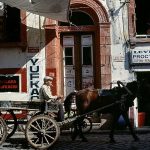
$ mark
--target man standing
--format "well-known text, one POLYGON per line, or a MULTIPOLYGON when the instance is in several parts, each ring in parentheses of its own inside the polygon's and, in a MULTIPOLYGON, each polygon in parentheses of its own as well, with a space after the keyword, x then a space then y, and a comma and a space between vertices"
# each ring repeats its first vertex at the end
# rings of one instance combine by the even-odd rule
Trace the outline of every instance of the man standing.
POLYGON ((45 106, 46 102, 45 104, 46 100, 47 102, 51 102, 57 104, 59 109, 58 114, 58 121, 62 121, 64 120, 64 116, 63 105, 61 101, 62 96, 61 98, 61 96, 53 96, 52 93, 51 88, 53 85, 52 86, 53 77, 47 76, 45 77, 44 78, 44 83, 41 87, 39 93, 40 100, 44 103, 44 107, 42 107, 42 111, 44 111, 46 104, 45 106))

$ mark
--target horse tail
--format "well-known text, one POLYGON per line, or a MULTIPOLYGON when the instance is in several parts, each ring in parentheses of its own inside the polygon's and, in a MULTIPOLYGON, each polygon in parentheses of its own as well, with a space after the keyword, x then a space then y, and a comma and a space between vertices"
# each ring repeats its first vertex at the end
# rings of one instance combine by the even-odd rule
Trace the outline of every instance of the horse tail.
POLYGON ((73 96, 77 95, 76 94, 76 92, 72 92, 68 95, 67 96, 64 101, 64 107, 65 111, 69 116, 71 109, 71 105, 73 101, 73 96))

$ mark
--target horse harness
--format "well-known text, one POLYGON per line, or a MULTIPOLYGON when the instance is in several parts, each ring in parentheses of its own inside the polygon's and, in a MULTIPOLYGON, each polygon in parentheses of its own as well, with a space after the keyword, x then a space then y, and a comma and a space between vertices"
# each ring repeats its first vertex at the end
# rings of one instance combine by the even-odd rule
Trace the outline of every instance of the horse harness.
POLYGON ((123 94, 122 93, 121 97, 117 95, 120 95, 118 94, 118 90, 121 88, 119 87, 116 88, 108 90, 110 89, 97 89, 98 93, 98 96, 105 96, 103 97, 108 96, 114 97, 115 103, 114 101, 114 105, 119 104, 120 105, 120 109, 121 111, 125 111, 126 107, 125 102, 127 101, 127 97, 130 96, 132 96, 133 95, 131 91, 127 92, 129 93, 123 94), (119 99, 121 100, 118 100, 119 99))

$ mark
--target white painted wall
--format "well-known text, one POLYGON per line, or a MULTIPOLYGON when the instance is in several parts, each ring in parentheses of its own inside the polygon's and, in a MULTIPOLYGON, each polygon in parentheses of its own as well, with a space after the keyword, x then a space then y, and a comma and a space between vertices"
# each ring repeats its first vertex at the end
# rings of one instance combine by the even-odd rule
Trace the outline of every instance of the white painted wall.
MULTIPOLYGON (((112 82, 113 83, 115 83, 111 86, 115 86, 116 81, 119 80, 120 80, 126 83, 126 82, 133 81, 135 78, 134 73, 130 71, 129 64, 129 53, 130 49, 128 47, 127 43, 129 39, 128 30, 128 18, 127 5, 129 4, 125 4, 125 5, 118 0, 119 1, 113 0, 105 0, 107 7, 108 12, 111 24, 111 53, 112 59, 111 64, 112 82)), ((104 0, 99 0, 102 1, 104 0)))
POLYGON ((22 52, 22 50, 21 49, 11 48, 0 48, 0 68, 24 68, 26 63, 26 53, 22 52))
POLYGON ((43 79, 45 75, 45 59, 46 61, 45 54, 45 33, 43 28, 44 18, 44 17, 36 15, 29 13, 28 12, 27 25, 27 31, 28 47, 35 47, 39 48, 39 52, 37 53, 27 53, 27 77, 28 85, 29 99, 32 99, 34 96, 34 99, 38 98, 38 94, 37 93, 39 89, 43 83, 43 79), (31 67, 33 71, 37 69, 38 66, 39 70, 38 72, 32 72, 31 69, 31 67), (32 86, 31 88, 31 83, 34 84, 33 88, 32 86), (36 86, 35 85, 35 83, 37 83, 36 86), (31 77, 32 74, 32 79, 31 77))
MULTIPOLYGON (((1 55, 0 64, 0 68, 27 68, 27 93, 23 93, 19 92, 19 93, 10 92, 4 93, 0 93, 0 100, 4 101, 7 100, 29 100, 31 95, 32 90, 36 88, 39 90, 39 88, 42 84, 43 82, 43 78, 45 75, 45 33, 43 27, 44 19, 45 18, 40 16, 29 13, 27 13, 27 19, 26 17, 27 25, 27 40, 28 44, 27 49, 25 52, 22 52, 22 50, 18 48, 1 48, 0 51, 0 57, 1 55), (35 48, 34 47, 39 49, 39 52, 32 53, 28 52, 28 48, 30 48, 31 47, 35 48), (33 72, 36 74, 32 76, 33 78, 31 79, 31 74, 32 74, 31 70, 34 71, 36 71, 35 70, 38 65, 39 71, 37 72, 33 72), (32 58, 33 62, 37 59, 36 63, 34 65, 31 61, 32 58), (34 85, 32 89, 31 87, 31 81, 34 85), (38 82, 38 84, 36 84, 34 83, 38 82), (32 67, 32 69, 29 68, 32 67), (37 85, 38 87, 38 88, 36 87, 37 85)), ((37 91, 32 93, 35 95, 37 91)), ((26 84, 26 83, 22 83, 25 84, 26 84)))

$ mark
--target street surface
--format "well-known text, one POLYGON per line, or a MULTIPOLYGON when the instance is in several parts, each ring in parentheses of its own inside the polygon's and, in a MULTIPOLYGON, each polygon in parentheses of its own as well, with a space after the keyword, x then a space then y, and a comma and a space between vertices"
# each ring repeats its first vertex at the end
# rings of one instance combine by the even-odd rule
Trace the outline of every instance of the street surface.
MULTIPOLYGON (((72 142, 70 137, 70 133, 62 133, 60 137, 54 145, 54 146, 49 149, 56 150, 150 150, 150 132, 143 132, 136 134, 139 136, 140 140, 139 142, 134 142, 132 137, 131 136, 128 132, 117 132, 115 135, 116 142, 115 144, 109 143, 109 139, 108 132, 100 132, 98 129, 97 132, 93 132, 86 134, 86 136, 88 140, 88 142, 81 142, 79 138, 75 141, 72 142)), ((34 150, 30 146, 25 139, 23 134, 17 133, 16 134, 16 135, 11 138, 4 143, 4 144, 0 146, 0 149, 5 150, 34 150)))

